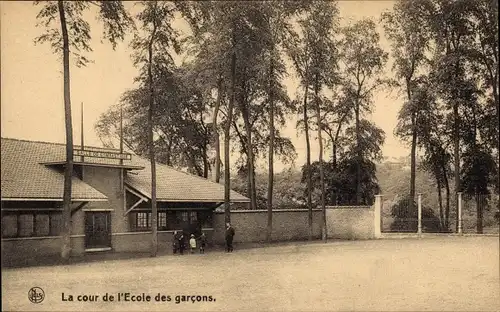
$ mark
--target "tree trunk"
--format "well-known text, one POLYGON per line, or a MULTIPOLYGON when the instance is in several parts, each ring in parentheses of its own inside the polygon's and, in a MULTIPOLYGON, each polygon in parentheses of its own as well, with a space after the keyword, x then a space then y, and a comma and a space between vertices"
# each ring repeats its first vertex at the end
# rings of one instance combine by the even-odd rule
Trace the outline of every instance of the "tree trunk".
POLYGON ((259 209, 257 202, 257 198, 256 183, 255 179, 256 175, 255 170, 255 158, 252 154, 252 160, 253 158, 252 165, 252 173, 251 177, 252 181, 252 193, 253 199, 255 203, 255 209, 259 209))
MULTIPOLYGON (((347 113, 344 113, 342 117, 337 126, 337 130, 336 131, 335 136, 332 141, 333 150, 332 151, 332 164, 333 172, 336 176, 337 174, 337 144, 340 133, 342 126, 343 123, 347 116, 347 113)), ((334 188, 334 192, 333 197, 334 205, 337 205, 338 199, 338 190, 336 185, 334 188)))
MULTIPOLYGON (((246 169, 247 173, 246 177, 247 181, 247 195, 249 199, 250 197, 250 209, 255 209, 253 205, 252 199, 253 193, 252 182, 251 178, 250 169, 251 165, 250 164, 250 160, 247 151, 247 156, 246 169)), ((246 132, 246 128, 245 131, 245 136, 247 135, 246 132)))
MULTIPOLYGON (((498 125, 500 123, 499 114, 499 109, 500 105, 499 100, 498 89, 497 84, 498 80, 499 79, 496 79, 494 84, 493 85, 493 90, 495 105, 496 120, 497 120, 496 124, 498 125)), ((498 163, 498 154, 500 154, 500 139, 498 136, 498 128, 497 130, 496 146, 497 152, 497 165, 498 163)), ((497 190, 499 190, 500 192, 500 179, 496 179, 496 184, 497 190)), ((498 78, 498 66, 497 68, 497 78, 498 78)))
MULTIPOLYGON (((456 232, 458 232, 459 223, 459 219, 458 217, 459 213, 458 208, 458 194, 461 190, 460 181, 460 134, 459 111, 459 104, 460 94, 453 94, 453 131, 454 158, 454 177, 456 205, 456 223, 455 221, 456 232)), ((454 65, 455 70, 454 75, 454 84, 458 79, 459 61, 456 61, 454 65)))
POLYGON ((460 141, 459 122, 458 103, 455 103, 453 107, 454 129, 453 139, 454 145, 454 178, 455 186, 456 208, 456 230, 458 233, 458 222, 459 224, 458 217, 458 192, 460 192, 460 144, 459 146, 460 141))
POLYGON ((321 231, 322 235, 322 239, 325 243, 327 241, 326 222, 326 216, 325 193, 324 169, 323 158, 323 143, 322 138, 321 115, 321 111, 319 97, 319 86, 318 77, 316 77, 315 86, 315 94, 316 114, 318 125, 319 155, 319 164, 320 178, 321 196, 322 218, 321 231))
MULTIPOLYGON (((499 103, 498 84, 498 79, 495 79, 495 80, 492 86, 493 88, 493 92, 495 107, 495 115, 496 113, 497 125, 499 121, 499 109, 500 103, 499 103)), ((500 140, 497 140, 497 148, 498 148, 500 140)), ((498 74, 497 72, 497 76, 498 78, 498 74)))
MULTIPOLYGON (((498 85, 499 71, 498 61, 496 61, 495 64, 495 70, 494 75, 490 67, 489 69, 492 88, 493 97, 495 108, 495 116, 497 121, 496 124, 499 124, 500 120, 499 119, 499 110, 500 106, 499 99, 498 85)), ((498 133, 497 132, 496 145, 497 153, 500 153, 500 141, 498 137, 498 133)), ((497 178, 496 185, 497 189, 500 189, 500 180, 498 179, 497 178)), ((496 50, 498 54, 498 50, 497 47, 495 50, 496 50)))
POLYGON ((360 205, 361 203, 361 167, 360 169, 362 159, 360 143, 360 128, 359 103, 359 99, 360 98, 356 99, 355 110, 355 117, 356 145, 356 159, 357 157, 356 166, 356 205, 360 205))
MULTIPOLYGON (((482 203, 479 192, 478 187, 477 185, 476 187, 475 197, 476 203, 477 217, 476 221, 477 233, 482 235, 483 231, 483 210, 482 203)), ((473 134, 474 132, 473 139, 473 149, 474 153, 478 153, 477 142, 477 129, 478 125, 476 115, 476 109, 474 105, 472 106, 473 120, 473 134)), ((474 162, 474 166, 476 167, 477 161, 477 154, 476 154, 474 162)))
MULTIPOLYGON (((499 115, 499 106, 500 108, 498 89, 498 65, 496 68, 496 79, 494 80, 493 87, 493 91, 495 106, 495 111, 496 117, 497 123, 496 121, 497 126, 500 122, 499 115)), ((497 132, 497 136, 496 145, 497 153, 500 153, 500 140, 498 137, 498 130, 497 132)), ((500 179, 497 179, 496 183, 497 185, 497 190, 500 190, 500 179)))
MULTIPOLYGON (((333 174, 336 175, 337 175, 337 145, 335 141, 332 145, 333 145, 332 152, 332 164, 333 174)), ((336 207, 337 204, 338 192, 337 186, 337 182, 335 182, 333 198, 333 203, 336 207)), ((335 176, 335 181, 337 181, 337 179, 335 176)))
POLYGON ((203 171, 203 176, 206 180, 208 178, 209 166, 209 164, 207 152, 208 149, 207 146, 208 145, 205 139, 203 150, 203 166, 204 164, 203 171))
POLYGON ((483 202, 481 194, 475 194, 476 208, 477 213, 476 226, 477 230, 477 234, 483 234, 483 202))
POLYGON ((270 135, 269 142, 268 167, 268 183, 267 206, 267 234, 266 238, 269 243, 272 239, 272 223, 273 217, 272 213, 273 205, 273 194, 274 172, 274 144, 275 136, 274 113, 274 101, 273 86, 274 70, 273 55, 271 50, 270 70, 269 77, 269 100, 270 110, 269 117, 270 127, 269 131, 270 135))
POLYGON ((155 155, 153 131, 154 102, 154 90, 152 69, 153 55, 153 43, 155 39, 156 29, 156 24, 154 23, 153 29, 148 48, 148 73, 149 95, 148 125, 148 129, 149 141, 148 139, 151 169, 151 224, 152 230, 151 253, 151 257, 156 257, 158 245, 157 228, 157 217, 156 186, 156 168, 155 155))
POLYGON ((410 213, 405 216, 407 217, 413 215, 414 209, 415 190, 416 170, 416 156, 417 140, 416 121, 416 117, 414 112, 412 115, 412 134, 410 162, 411 169, 410 174, 410 195, 409 193, 410 199, 408 208, 410 213))
POLYGON ((448 177, 448 173, 445 166, 447 166, 443 163, 441 163, 441 166, 443 171, 443 175, 446 193, 446 199, 445 218, 445 227, 448 232, 450 226, 449 222, 450 208, 450 198, 451 200, 450 193, 450 187, 448 177))
POLYGON ((254 166, 252 138, 252 131, 249 120, 249 114, 247 104, 245 98, 245 103, 242 103, 242 113, 244 121, 245 127, 247 145, 248 159, 247 157, 248 173, 248 180, 250 189, 249 190, 249 194, 251 202, 251 209, 253 210, 257 209, 256 196, 255 189, 254 170, 254 166))
POLYGON ((334 142, 332 145, 332 168, 335 170, 337 166, 337 144, 334 142))
POLYGON ((306 84, 304 97, 303 114, 305 131, 306 145, 306 161, 307 183, 307 198, 308 214, 309 236, 309 240, 313 240, 313 225, 312 202, 312 187, 311 164, 311 155, 310 146, 309 129, 308 118, 307 105, 308 85, 306 84))
POLYGON ((436 172, 437 184, 438 197, 439 209, 440 221, 440 225, 442 229, 445 228, 445 222, 443 206, 442 197, 442 187, 441 182, 439 176, 439 172, 436 172))
POLYGON ((172 166, 171 155, 172 148, 173 142, 173 140, 169 140, 168 144, 167 145, 167 152, 166 163, 168 166, 172 166))
POLYGON ((251 203, 251 210, 257 210, 255 179, 253 146, 252 139, 252 128, 250 122, 250 115, 246 84, 247 84, 247 77, 244 71, 241 80, 241 94, 239 103, 244 122, 245 138, 246 136, 247 157, 248 184, 249 188, 248 193, 251 203))
MULTIPOLYGON (((230 132, 232 121, 233 109, 235 93, 235 87, 236 65, 236 53, 233 51, 231 59, 231 92, 228 106, 228 110, 227 119, 225 127, 224 148, 224 195, 224 200, 225 222, 228 223, 230 222, 230 145, 230 132)), ((235 48, 233 43, 233 49, 235 48)))
POLYGON ((218 115, 220 107, 220 105, 222 97, 222 80, 221 77, 218 81, 218 86, 217 84, 218 92, 217 97, 214 109, 214 113, 213 130, 215 141, 215 182, 218 183, 220 182, 220 141, 218 129, 217 124, 218 115))
POLYGON ((63 1, 58 1, 58 6, 62 31, 63 43, 63 61, 64 83, 64 100, 65 122, 66 148, 66 165, 64 171, 63 209, 62 216, 63 226, 61 236, 62 234, 62 239, 61 256, 64 261, 68 261, 71 253, 71 239, 70 239, 72 223, 71 216, 72 183, 73 163, 73 139, 72 124, 71 107, 70 84, 69 48, 69 40, 63 1))

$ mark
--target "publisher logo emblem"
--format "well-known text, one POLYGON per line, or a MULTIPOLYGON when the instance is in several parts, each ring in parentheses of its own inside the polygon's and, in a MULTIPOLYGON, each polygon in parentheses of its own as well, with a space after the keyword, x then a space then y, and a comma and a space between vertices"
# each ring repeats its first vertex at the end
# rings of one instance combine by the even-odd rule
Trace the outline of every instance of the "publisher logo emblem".
POLYGON ((39 287, 33 287, 29 290, 28 295, 28 297, 31 302, 36 304, 40 303, 44 300, 45 296, 44 290, 39 287))

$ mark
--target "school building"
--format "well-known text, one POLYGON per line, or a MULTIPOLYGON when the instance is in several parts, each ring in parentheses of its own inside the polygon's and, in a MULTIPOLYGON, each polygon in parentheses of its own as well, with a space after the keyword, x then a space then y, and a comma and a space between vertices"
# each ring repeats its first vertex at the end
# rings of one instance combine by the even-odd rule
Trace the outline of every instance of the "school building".
MULTIPOLYGON (((131 154, 121 153, 117 150, 100 148, 75 146, 74 171, 72 182, 72 253, 76 255, 101 251, 132 252, 150 251, 151 231, 151 174, 150 161, 131 154)), ((61 144, 1 138, 1 201, 2 223, 2 258, 9 262, 31 257, 59 255, 61 246, 62 205, 65 158, 65 145, 61 144)), ((210 240, 214 229, 214 210, 224 202, 224 186, 200 177, 185 173, 161 164, 156 164, 157 179, 158 233, 158 251, 171 250, 172 230, 182 230, 187 234, 205 232, 210 240)), ((231 190, 231 203, 247 203, 249 199, 231 190)))

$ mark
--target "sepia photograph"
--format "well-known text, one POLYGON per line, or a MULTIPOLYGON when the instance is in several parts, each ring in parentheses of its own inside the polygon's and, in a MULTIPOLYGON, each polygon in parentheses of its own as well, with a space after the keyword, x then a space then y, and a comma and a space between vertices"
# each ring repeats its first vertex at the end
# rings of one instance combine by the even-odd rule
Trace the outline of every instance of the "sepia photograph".
POLYGON ((364 0, 172 1, 0 1, 1 211, 2 311, 500 311, 499 42, 498 0, 364 0))

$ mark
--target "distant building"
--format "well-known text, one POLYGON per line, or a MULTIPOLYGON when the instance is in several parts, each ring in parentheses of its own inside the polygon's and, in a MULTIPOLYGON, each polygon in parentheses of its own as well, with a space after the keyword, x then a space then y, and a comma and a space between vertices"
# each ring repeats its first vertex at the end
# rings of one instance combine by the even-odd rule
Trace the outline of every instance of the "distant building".
MULTIPOLYGON (((72 184, 72 252, 77 255, 97 251, 149 251, 151 238, 151 183, 150 162, 135 155, 120 154, 118 150, 75 146, 74 169, 72 184)), ((2 223, 2 257, 12 262, 19 258, 56 255, 61 251, 61 223, 65 158, 65 145, 61 144, 1 138, 1 201, 2 223)), ((187 234, 198 233, 203 229, 210 236, 214 209, 224 203, 224 187, 209 180, 182 172, 158 163, 156 169, 157 174, 158 234, 159 250, 171 250, 172 230, 182 230, 187 234)), ((248 203, 249 199, 231 190, 231 203, 248 203)))

